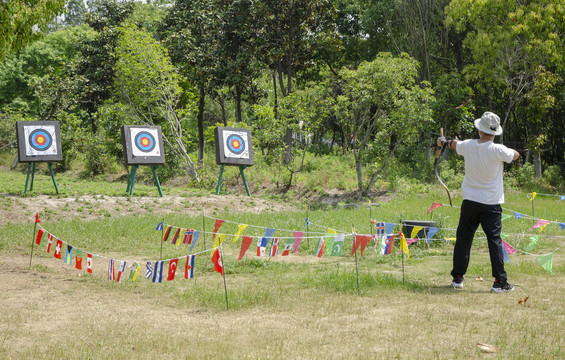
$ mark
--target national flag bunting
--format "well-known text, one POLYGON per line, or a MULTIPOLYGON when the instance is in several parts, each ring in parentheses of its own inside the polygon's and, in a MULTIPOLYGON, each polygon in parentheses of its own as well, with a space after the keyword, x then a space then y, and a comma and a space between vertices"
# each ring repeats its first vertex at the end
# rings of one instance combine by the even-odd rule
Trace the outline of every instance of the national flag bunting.
POLYGON ((167 280, 168 281, 174 280, 175 275, 178 264, 179 259, 177 258, 169 261, 169 266, 167 280))
POLYGON ((400 230, 398 233, 398 234, 400 238, 400 251, 406 253, 408 259, 410 257, 409 252, 408 245, 406 241, 406 239, 404 235, 400 230))
POLYGON ((75 268, 79 270, 82 270, 82 251, 78 250, 77 251, 75 257, 75 268))
POLYGON ((163 235, 162 241, 166 242, 170 234, 172 227, 173 226, 167 226, 163 234, 163 235))
POLYGON ((138 275, 141 267, 135 260, 131 267, 129 278, 130 281, 136 281, 138 275))
POLYGON ((375 227, 376 235, 380 237, 386 235, 386 231, 385 224, 384 222, 377 222, 375 225, 375 227))
POLYGON ((335 237, 332 249, 330 256, 341 256, 341 252, 343 247, 344 241, 344 236, 345 235, 341 234, 335 237))
POLYGON ((219 273, 223 276, 224 275, 224 271, 220 253, 219 248, 213 253, 211 260, 214 265, 214 270, 219 273))
POLYGON ((39 228, 37 234, 36 239, 36 243, 37 245, 41 245, 41 241, 44 233, 44 230, 41 228, 39 228))
POLYGON ((285 246, 283 251, 282 256, 288 256, 290 253, 293 247, 293 242, 294 242, 293 238, 287 238, 285 246))
POLYGON ((323 256, 325 245, 325 238, 322 236, 319 241, 315 251, 314 254, 314 256, 321 258, 323 256))
POLYGON ((392 249, 394 242, 395 234, 391 234, 384 237, 382 237, 381 242, 380 254, 383 255, 387 255, 391 254, 392 249))
POLYGON ((177 229, 171 241, 171 244, 176 245, 178 240, 179 240, 179 236, 182 230, 181 228, 177 228, 177 229))
POLYGON ((189 255, 188 257, 187 255, 187 260, 185 268, 185 279, 190 279, 194 277, 194 267, 195 255, 189 255))
POLYGON ((91 253, 87 253, 87 273, 93 273, 93 264, 92 255, 91 253))
POLYGON ((118 272, 116 280, 117 282, 121 282, 124 271, 125 273, 126 261, 121 261, 118 272))
POLYGON ((156 261, 155 264, 155 266, 153 270, 153 275, 152 282, 157 283, 155 282, 161 283, 162 281, 162 276, 164 261, 156 261))
POLYGON ((156 231, 161 230, 163 230, 163 222, 160 222, 155 229, 156 231))
POLYGON ((278 253, 279 239, 277 238, 273 238, 271 244, 270 252, 269 256, 272 257, 276 257, 278 253))
POLYGON ((243 258, 246 252, 252 243, 253 241, 253 237, 249 236, 243 236, 242 241, 241 247, 239 255, 238 260, 239 261, 243 258))
POLYGON ((53 241, 53 235, 49 233, 48 232, 47 240, 48 238, 47 252, 48 253, 50 253, 50 249, 53 241))
POLYGON ((72 255, 73 249, 71 245, 67 244, 66 248, 65 259, 64 257, 64 262, 69 265, 72 265, 72 255))
POLYGON ((108 280, 113 280, 115 279, 114 268, 114 260, 112 259, 109 260, 108 273, 107 271, 108 280))
POLYGON ((146 265, 146 279, 150 279, 151 278, 153 274, 153 270, 151 262, 147 262, 146 265))
POLYGON ((193 230, 191 229, 187 229, 184 234, 183 240, 183 244, 190 245, 192 242, 193 234, 193 230))
POLYGON ((63 244, 63 242, 62 241, 58 239, 56 243, 56 249, 55 247, 54 257, 58 259, 62 259, 61 252, 63 244))

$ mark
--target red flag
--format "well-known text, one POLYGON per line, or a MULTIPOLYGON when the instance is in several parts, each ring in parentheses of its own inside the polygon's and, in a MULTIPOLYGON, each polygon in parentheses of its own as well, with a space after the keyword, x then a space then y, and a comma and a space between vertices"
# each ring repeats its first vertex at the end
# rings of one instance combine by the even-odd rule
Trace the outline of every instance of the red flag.
POLYGON ((213 233, 213 239, 216 235, 216 234, 220 227, 225 221, 225 220, 216 219, 215 222, 213 233))
POLYGON ((82 254, 79 252, 76 254, 75 261, 76 266, 75 264, 76 269, 82 270, 82 254))
POLYGON ((170 281, 174 279, 179 259, 177 258, 169 261, 169 267, 167 280, 170 281))
POLYGON ((41 241, 44 233, 44 231, 41 227, 38 231, 36 239, 36 243, 37 245, 41 245, 41 241))
POLYGON ((211 261, 213 262, 214 266, 214 270, 222 275, 224 275, 223 266, 221 259, 221 256, 218 248, 216 250, 213 254, 211 261))
POLYGON ((371 239, 371 236, 369 235, 355 235, 356 237, 356 242, 359 247, 360 245, 360 255, 362 256, 364 250, 369 243, 371 239))
POLYGON ((246 252, 252 243, 253 241, 253 237, 247 236, 243 236, 242 239, 242 243, 239 256, 238 259, 238 261, 242 259, 244 256, 246 252))
POLYGON ((427 210, 426 214, 428 214, 433 210, 439 207, 443 206, 443 204, 436 203, 434 202, 431 207, 427 210))
POLYGON ((172 226, 167 226, 167 227, 163 234, 163 239, 161 240, 166 241, 167 241, 168 237, 169 237, 172 226))
POLYGON ((87 273, 92 273, 92 255, 91 253, 87 253, 87 273))
POLYGON ((55 258, 61 259, 62 257, 61 258, 62 241, 58 239, 57 241, 55 250, 54 255, 55 258))
POLYGON ((48 233, 48 238, 47 236, 48 242, 47 249, 47 253, 50 253, 50 248, 52 244, 53 239, 53 235, 48 233))
POLYGON ((38 218, 38 213, 36 213, 35 219, 35 223, 40 223, 39 216, 38 218))

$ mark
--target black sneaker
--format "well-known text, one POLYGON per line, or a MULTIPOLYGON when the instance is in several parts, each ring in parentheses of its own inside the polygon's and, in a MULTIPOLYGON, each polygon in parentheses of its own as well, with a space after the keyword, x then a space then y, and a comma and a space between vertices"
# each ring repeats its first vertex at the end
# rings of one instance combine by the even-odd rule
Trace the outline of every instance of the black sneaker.
POLYGON ((464 279, 463 276, 459 275, 458 276, 454 276, 452 281, 452 285, 454 288, 461 289, 463 288, 463 283, 464 279))
POLYGON ((491 292, 498 293, 510 292, 514 290, 514 286, 506 281, 502 281, 496 280, 495 281, 491 289, 491 292))

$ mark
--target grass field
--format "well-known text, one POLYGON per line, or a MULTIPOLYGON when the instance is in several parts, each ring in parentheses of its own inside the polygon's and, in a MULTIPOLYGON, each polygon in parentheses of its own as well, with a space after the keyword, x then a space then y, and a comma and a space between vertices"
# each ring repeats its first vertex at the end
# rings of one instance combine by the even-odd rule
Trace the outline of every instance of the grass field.
MULTIPOLYGON (((121 283, 106 280, 107 259, 94 257, 94 275, 84 273, 45 252, 45 245, 35 246, 31 269, 30 262, 34 209, 30 205, 20 220, 0 225, 0 358, 24 359, 35 358, 56 359, 165 358, 277 359, 281 358, 368 359, 459 359, 463 358, 540 359, 563 358, 565 347, 565 248, 554 252, 552 275, 541 268, 536 255, 550 253, 564 244, 558 224, 549 224, 542 232, 529 230, 533 219, 511 217, 503 222, 503 232, 510 235, 505 240, 518 250, 507 266, 510 280, 517 288, 510 294, 491 294, 490 266, 485 241, 478 232, 463 291, 450 288, 452 242, 440 240, 454 236, 459 210, 445 205, 425 215, 432 202, 443 202, 444 193, 409 189, 373 201, 372 208, 366 203, 328 209, 312 204, 296 204, 294 211, 277 211, 277 206, 258 213, 246 208, 202 207, 195 212, 162 213, 159 202, 147 202, 154 208, 143 215, 127 212, 85 220, 75 213, 53 220, 40 210, 41 225, 62 240, 106 258, 146 261, 186 256, 189 248, 161 242, 158 222, 207 231, 208 235, 196 244, 194 253, 212 248, 211 233, 216 218, 225 220, 220 232, 234 235, 238 224, 249 224, 243 235, 262 236, 266 226, 277 229, 276 236, 290 236, 286 229, 305 232, 298 255, 256 258, 254 241, 242 262, 237 261, 241 240, 235 244, 229 234, 223 246, 229 309, 227 311, 223 278, 214 272, 208 251, 196 256, 195 279, 183 279, 184 260, 180 261, 175 280, 154 284, 142 276, 134 283, 126 279, 121 283), (321 234, 330 228, 343 232, 371 233, 371 219, 395 223, 408 219, 435 221, 441 229, 430 246, 422 240, 410 245, 410 258, 402 260, 397 241, 392 255, 378 256, 372 243, 356 263, 351 253, 351 237, 347 238, 341 257, 311 255, 321 234), (530 236, 541 234, 538 248, 525 255, 530 236), (480 352, 476 343, 487 343, 499 349, 493 355, 480 352)), ((565 221, 565 203, 542 195, 535 200, 535 217, 559 222, 565 221)), ((532 204, 524 193, 508 191, 504 213, 532 214, 532 204)), ((0 207, 12 207, 18 197, 5 197, 0 207)), ((93 183, 92 189, 107 187, 93 183)), ((455 196, 454 205, 460 204, 460 197, 455 196)))

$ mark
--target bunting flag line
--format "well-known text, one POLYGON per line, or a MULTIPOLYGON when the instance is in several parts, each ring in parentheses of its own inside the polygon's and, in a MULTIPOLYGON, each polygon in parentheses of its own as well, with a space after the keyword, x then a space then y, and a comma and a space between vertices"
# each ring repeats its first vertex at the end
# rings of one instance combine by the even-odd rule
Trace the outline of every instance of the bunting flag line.
POLYGON ((540 255, 538 256, 538 260, 540 264, 548 273, 552 274, 553 253, 549 253, 551 254, 544 255, 540 255))
POLYGON ((267 228, 263 237, 264 238, 260 238, 260 243, 258 243, 258 247, 257 252, 258 252, 258 256, 264 256, 266 247, 267 247, 269 240, 273 235, 276 230, 277 229, 271 228, 267 228))
POLYGON ((162 281, 162 276, 164 261, 156 261, 155 264, 155 266, 153 270, 153 275, 152 282, 155 283, 161 283, 162 281))
POLYGON ((82 270, 82 251, 78 250, 77 251, 75 257, 75 268, 79 270, 82 270))
MULTIPOLYGON (((214 248, 216 248, 220 246, 224 242, 226 235, 227 234, 215 234, 214 238, 213 247, 214 248)), ((213 250, 212 250, 210 255, 212 256, 213 254, 213 250)))
POLYGON ((386 235, 386 230, 385 223, 383 222, 377 222, 375 225, 375 229, 377 237, 378 236, 382 236, 386 235))
POLYGON ((341 256, 341 252, 343 247, 344 241, 344 236, 345 235, 341 234, 335 237, 332 249, 330 256, 341 256))
POLYGON ((269 256, 272 257, 276 257, 278 252, 278 247, 279 239, 275 237, 275 238, 272 239, 271 245, 270 252, 269 256))
POLYGON ((290 253, 293 247, 293 242, 295 241, 291 238, 287 238, 285 246, 283 251, 282 256, 288 256, 290 253))
POLYGON ((170 234, 172 227, 173 226, 167 226, 165 231, 164 232, 162 240, 163 242, 167 241, 168 238, 170 234))
POLYGON ((395 224, 393 223, 386 223, 385 221, 385 230, 386 234, 392 234, 393 232, 393 231, 395 224))
POLYGON ((428 214, 432 211, 439 207, 443 206, 443 204, 437 203, 433 202, 435 203, 432 203, 431 207, 427 210, 426 215, 428 214))
POLYGON ((36 243, 39 247, 41 244, 41 243, 44 232, 43 228, 40 227, 38 230, 36 238, 36 243))
POLYGON ((151 263, 152 262, 147 262, 146 265, 146 279, 150 279, 152 277, 153 273, 153 269, 151 263))
POLYGON ((194 230, 188 229, 185 230, 183 238, 182 243, 186 245, 190 245, 192 243, 193 231, 194 230))
POLYGON ((332 250, 333 250, 334 243, 337 233, 337 231, 333 229, 329 228, 327 229, 327 233, 325 237, 325 246, 324 244, 325 249, 332 250))
POLYGON ((502 214, 501 219, 501 221, 504 221, 512 217, 512 215, 508 214, 502 214))
POLYGON ((517 212, 513 212, 513 214, 516 219, 520 219, 524 217, 525 217, 525 215, 517 212))
POLYGON ((395 234, 383 236, 381 240, 382 246, 380 250, 380 255, 387 255, 391 254, 392 249, 394 242, 395 234))
POLYGON ((225 220, 216 219, 215 221, 214 230, 213 228, 213 233, 212 237, 214 238, 216 235, 216 234, 221 226, 225 221, 225 220))
POLYGON ((58 259, 61 259, 61 254, 62 246, 63 244, 61 240, 57 239, 55 251, 54 253, 54 257, 58 259))
POLYGON ((415 239, 413 238, 417 238, 417 234, 425 227, 422 226, 414 226, 412 230, 410 238, 415 239))
POLYGON ((323 256, 325 244, 325 241, 324 237, 321 237, 318 243, 318 245, 313 255, 319 258, 320 258, 323 256))
POLYGON ((432 240, 434 235, 439 231, 439 228, 435 227, 431 227, 428 229, 427 238, 428 239, 427 242, 428 246, 429 246, 432 240))
POLYGON ((177 245, 177 240, 179 240, 179 236, 182 230, 181 228, 177 228, 177 229, 171 241, 172 246, 173 245, 177 245))
POLYGON ((366 247, 369 243, 371 241, 372 237, 371 235, 355 235, 356 237, 356 242, 360 248, 360 256, 363 256, 363 252, 366 247))
POLYGON ((136 281, 138 275, 141 267, 135 260, 131 268, 129 278, 130 281, 136 281))
POLYGON ((302 231, 295 231, 293 233, 294 239, 294 243, 293 245, 295 255, 298 251, 299 246, 301 241, 304 234, 302 231))
POLYGON ((245 224, 239 224, 238 226, 238 230, 237 230, 233 240, 234 243, 238 241, 244 231, 247 227, 249 225, 245 224))
POLYGON ((540 219, 538 222, 529 229, 530 231, 534 229, 535 228, 539 228, 540 233, 545 227, 546 226, 551 222, 547 220, 540 219))
POLYGON ((91 253, 87 253, 87 273, 93 273, 92 266, 93 264, 92 255, 91 253))
POLYGON ((530 241, 525 250, 529 252, 533 250, 537 247, 540 236, 538 235, 537 235, 529 237, 530 241))
POLYGON ((161 230, 163 230, 163 222, 160 222, 155 229, 156 231, 161 230))
POLYGON ((242 241, 241 247, 239 255, 238 260, 239 261, 243 258, 246 252, 252 243, 253 241, 253 237, 249 236, 243 236, 242 241))
POLYGON ((194 265, 195 255, 189 255, 188 257, 187 255, 187 260, 185 268, 185 279, 190 279, 194 278, 194 265))
POLYGON ((220 253, 218 248, 213 254, 212 258, 211 260, 214 265, 214 271, 218 272, 219 273, 223 276, 224 275, 224 271, 220 253))
POLYGON ((409 252, 408 245, 406 241, 406 239, 404 235, 400 230, 398 233, 398 234, 400 238, 400 251, 406 253, 408 259, 410 257, 409 252))
POLYGON ((175 275, 178 264, 179 259, 177 258, 169 261, 169 266, 167 280, 168 281, 174 280, 175 275))
POLYGON ((502 244, 503 256, 505 262, 510 263, 509 255, 512 254, 516 253, 516 250, 510 245, 506 242, 507 241, 502 240, 502 244))
POLYGON ((561 230, 565 229, 565 223, 559 223, 560 230, 561 230))
POLYGON ((46 253, 50 253, 50 249, 53 241, 53 235, 49 233, 48 232, 47 240, 48 238, 48 243, 46 251, 48 252, 46 253))
POLYGON ((119 268, 118 273, 116 280, 117 283, 121 282, 123 273, 125 272, 126 261, 121 261, 119 268))
POLYGON ((65 257, 64 260, 65 264, 72 265, 72 255, 73 249, 71 245, 67 244, 66 249, 65 257))

